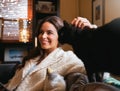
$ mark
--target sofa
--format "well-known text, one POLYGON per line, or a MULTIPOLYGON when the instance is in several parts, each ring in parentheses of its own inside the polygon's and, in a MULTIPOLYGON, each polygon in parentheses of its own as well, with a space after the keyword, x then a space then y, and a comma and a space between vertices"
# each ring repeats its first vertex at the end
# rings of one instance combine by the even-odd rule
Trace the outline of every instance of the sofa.
POLYGON ((19 65, 19 62, 3 62, 5 63, 1 63, 0 66, 0 82, 4 84, 8 82, 8 81, 14 74, 18 65, 19 65))
POLYGON ((66 83, 67 84, 66 91, 120 91, 120 89, 110 84, 103 82, 89 82, 87 76, 83 74, 79 73, 73 73, 69 74, 65 77, 66 83))

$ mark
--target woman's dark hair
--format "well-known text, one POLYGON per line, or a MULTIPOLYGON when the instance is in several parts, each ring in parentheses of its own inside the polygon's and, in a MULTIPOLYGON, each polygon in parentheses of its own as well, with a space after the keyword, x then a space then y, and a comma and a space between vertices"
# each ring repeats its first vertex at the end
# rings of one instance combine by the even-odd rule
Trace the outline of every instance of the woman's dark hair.
POLYGON ((40 29, 43 23, 45 22, 49 22, 54 25, 57 31, 61 29, 63 26, 64 25, 62 19, 56 16, 49 16, 44 18, 39 20, 37 26, 36 32, 36 36, 38 36, 40 32, 40 29))
MULTIPOLYGON (((56 16, 50 16, 46 17, 42 19, 39 20, 37 26, 35 34, 38 38, 40 31, 40 29, 43 23, 48 22, 49 22, 54 25, 57 31, 58 32, 64 25, 64 24, 61 18, 60 18, 56 16)), ((43 48, 42 50, 40 44, 38 41, 38 46, 32 50, 31 50, 27 56, 23 58, 22 65, 22 67, 25 65, 26 61, 33 58, 39 56, 37 55, 44 56, 44 53, 43 48)))

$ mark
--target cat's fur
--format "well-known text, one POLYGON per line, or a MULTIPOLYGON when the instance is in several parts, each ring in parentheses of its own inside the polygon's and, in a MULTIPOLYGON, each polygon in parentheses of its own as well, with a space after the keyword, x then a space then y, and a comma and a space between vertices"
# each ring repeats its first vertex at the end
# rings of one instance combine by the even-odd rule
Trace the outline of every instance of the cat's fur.
POLYGON ((94 81, 96 80, 100 81, 102 79, 94 79, 93 77, 94 73, 105 72, 109 72, 120 76, 120 18, 118 18, 114 20, 103 26, 99 27, 96 29, 90 29, 86 28, 83 30, 82 30, 71 25, 66 22, 64 22, 64 26, 65 25, 59 32, 59 41, 62 43, 68 43, 72 45, 75 53, 84 63, 87 71, 87 75, 88 75, 90 81, 94 81))

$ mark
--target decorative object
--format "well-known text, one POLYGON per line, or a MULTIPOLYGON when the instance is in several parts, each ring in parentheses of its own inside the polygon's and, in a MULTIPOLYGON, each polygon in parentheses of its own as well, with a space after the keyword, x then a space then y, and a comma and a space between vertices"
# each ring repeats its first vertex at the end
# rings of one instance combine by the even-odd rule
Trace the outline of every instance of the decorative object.
POLYGON ((18 36, 19 38, 19 24, 18 20, 13 19, 15 20, 9 19, 4 19, 3 28, 3 33, 2 40, 19 40, 18 36))
POLYGON ((0 17, 2 17, 6 19, 14 19, 23 18, 27 18, 28 14, 27 9, 28 11, 28 1, 30 0, 0 0, 0 17))
POLYGON ((52 4, 52 2, 46 1, 38 1, 38 4, 36 6, 36 10, 43 13, 48 13, 52 12, 52 7, 53 9, 52 4))
POLYGON ((3 26, 3 18, 0 18, 0 40, 2 38, 3 26))
POLYGON ((27 49, 25 48, 7 48, 6 47, 5 52, 4 56, 5 55, 4 57, 4 61, 8 62, 9 61, 13 62, 11 61, 17 61, 21 62, 24 56, 25 57, 27 54, 27 49))
MULTIPOLYGON (((32 0, 1 0, 0 3, 0 17, 2 17, 4 19, 3 24, 3 29, 2 27, 3 31, 2 29, 3 33, 2 34, 3 34, 2 39, 0 35, 0 37, 2 40, 6 42, 6 39, 8 43, 8 40, 12 42, 25 42, 25 43, 30 41, 32 36, 31 37, 32 33, 31 35, 32 29, 32 25, 30 26, 32 18, 32 0), (18 26, 20 25, 19 19, 22 19, 23 20, 23 24, 21 26, 23 27, 18 26), (23 35, 22 36, 22 37, 19 36, 23 35)), ((0 32, 1 33, 1 30, 0 32)))
POLYGON ((102 26, 104 23, 104 0, 93 0, 92 3, 93 8, 92 6, 93 14, 92 18, 93 16, 93 23, 97 25, 98 26, 102 26))

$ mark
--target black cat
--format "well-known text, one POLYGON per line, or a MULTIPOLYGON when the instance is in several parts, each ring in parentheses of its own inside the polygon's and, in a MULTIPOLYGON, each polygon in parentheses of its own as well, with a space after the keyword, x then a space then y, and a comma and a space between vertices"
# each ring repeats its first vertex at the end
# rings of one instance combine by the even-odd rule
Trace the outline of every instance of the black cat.
POLYGON ((87 71, 87 76, 88 74, 89 81, 93 81, 98 80, 96 81, 101 81, 101 79, 99 78, 94 79, 93 76, 96 72, 96 76, 99 72, 109 72, 113 74, 118 75, 120 76, 120 18, 118 18, 102 26, 97 28, 98 29, 90 29, 86 28, 83 30, 82 30, 79 28, 77 28, 66 22, 64 22, 64 26, 59 32, 59 41, 62 43, 68 43, 72 45, 75 53, 84 63, 87 71))

